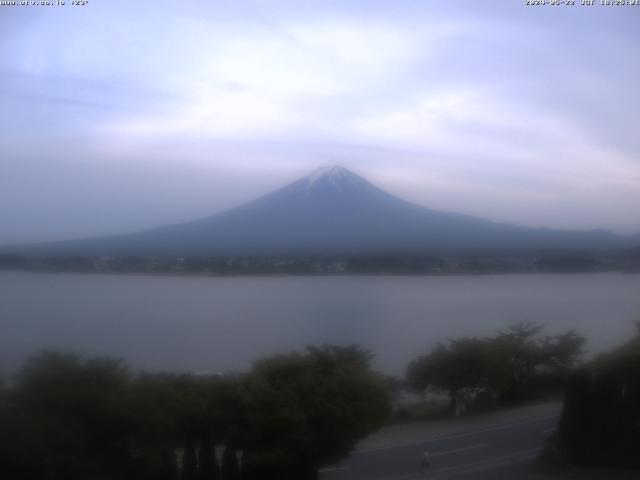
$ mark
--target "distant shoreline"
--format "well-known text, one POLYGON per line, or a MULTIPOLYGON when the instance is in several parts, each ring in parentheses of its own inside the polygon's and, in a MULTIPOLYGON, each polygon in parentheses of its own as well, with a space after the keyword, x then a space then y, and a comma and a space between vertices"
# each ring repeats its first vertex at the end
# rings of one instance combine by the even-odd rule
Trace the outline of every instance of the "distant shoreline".
POLYGON ((200 278, 236 278, 243 277, 266 278, 315 277, 424 277, 442 278, 468 276, 479 277, 517 275, 552 275, 556 276, 569 275, 592 275, 618 273, 622 275, 640 275, 640 269, 630 270, 616 269, 585 271, 546 271, 542 270, 520 271, 516 270, 508 271, 462 272, 420 273, 412 272, 346 272, 342 273, 320 272, 271 272, 253 273, 247 272, 229 273, 183 272, 157 271, 153 272, 143 271, 116 271, 29 269, 0 268, 0 273, 15 273, 61 275, 67 274, 86 275, 135 277, 200 278))
POLYGON ((97 273, 208 277, 257 276, 359 276, 382 275, 424 276, 475 275, 554 273, 640 272, 640 255, 616 253, 562 252, 546 252, 542 253, 464 254, 421 254, 269 255, 219 256, 213 257, 95 256, 33 256, 0 254, 0 270, 28 271, 58 273, 97 273))

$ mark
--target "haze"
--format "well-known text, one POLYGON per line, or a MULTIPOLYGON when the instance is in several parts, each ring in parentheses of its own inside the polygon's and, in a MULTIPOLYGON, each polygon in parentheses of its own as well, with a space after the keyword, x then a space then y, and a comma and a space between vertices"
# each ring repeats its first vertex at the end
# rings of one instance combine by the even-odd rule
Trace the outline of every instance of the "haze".
POLYGON ((197 218, 250 200, 327 163, 348 167, 396 195, 433 208, 526 225, 571 228, 604 228, 623 233, 639 232, 640 176, 639 93, 636 83, 640 71, 638 7, 525 7, 522 2, 333 2, 134 2, 93 0, 85 7, 0 7, 0 244, 71 238, 126 232, 197 218))

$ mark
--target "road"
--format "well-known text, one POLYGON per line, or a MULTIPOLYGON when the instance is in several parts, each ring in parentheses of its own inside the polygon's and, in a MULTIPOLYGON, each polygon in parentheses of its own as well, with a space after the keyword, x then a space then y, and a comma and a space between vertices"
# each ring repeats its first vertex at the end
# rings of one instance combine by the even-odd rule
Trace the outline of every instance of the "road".
POLYGON ((479 416, 388 427, 373 435, 360 444, 350 456, 340 463, 320 470, 320 480, 407 480, 461 478, 465 479, 510 478, 509 472, 524 466, 539 453, 547 436, 555 429, 561 404, 553 402, 479 416), (431 465, 425 476, 421 471, 420 460, 425 450, 431 454, 431 465))

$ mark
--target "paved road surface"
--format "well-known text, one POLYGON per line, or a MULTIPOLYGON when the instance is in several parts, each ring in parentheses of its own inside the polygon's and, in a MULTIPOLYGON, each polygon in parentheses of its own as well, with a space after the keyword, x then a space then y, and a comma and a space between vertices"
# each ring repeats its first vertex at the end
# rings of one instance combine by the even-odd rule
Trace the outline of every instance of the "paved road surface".
POLYGON ((538 454, 546 438, 554 429, 560 410, 560 403, 547 403, 480 416, 389 427, 373 435, 360 444, 352 455, 339 464, 320 470, 320 480, 407 480, 459 478, 472 479, 499 477, 509 478, 508 471, 519 468, 538 454), (431 466, 425 476, 421 471, 420 460, 425 449, 430 452, 431 466))

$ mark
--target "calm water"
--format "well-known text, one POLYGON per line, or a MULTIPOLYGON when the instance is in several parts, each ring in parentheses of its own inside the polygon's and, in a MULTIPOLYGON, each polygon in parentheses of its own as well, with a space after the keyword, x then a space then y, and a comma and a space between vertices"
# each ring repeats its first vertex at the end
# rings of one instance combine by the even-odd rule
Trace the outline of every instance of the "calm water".
POLYGON ((301 348, 308 344, 335 343, 357 343, 376 352, 376 367, 388 373, 402 374, 408 360, 439 341, 460 335, 486 335, 515 321, 532 320, 547 323, 549 333, 574 327, 589 338, 591 351, 612 347, 634 331, 633 320, 640 319, 640 274, 458 276, 436 277, 239 277, 229 278, 134 276, 0 272, 0 370, 11 370, 26 356, 46 347, 122 357, 136 368, 198 371, 219 371, 245 369, 259 356, 301 348))

